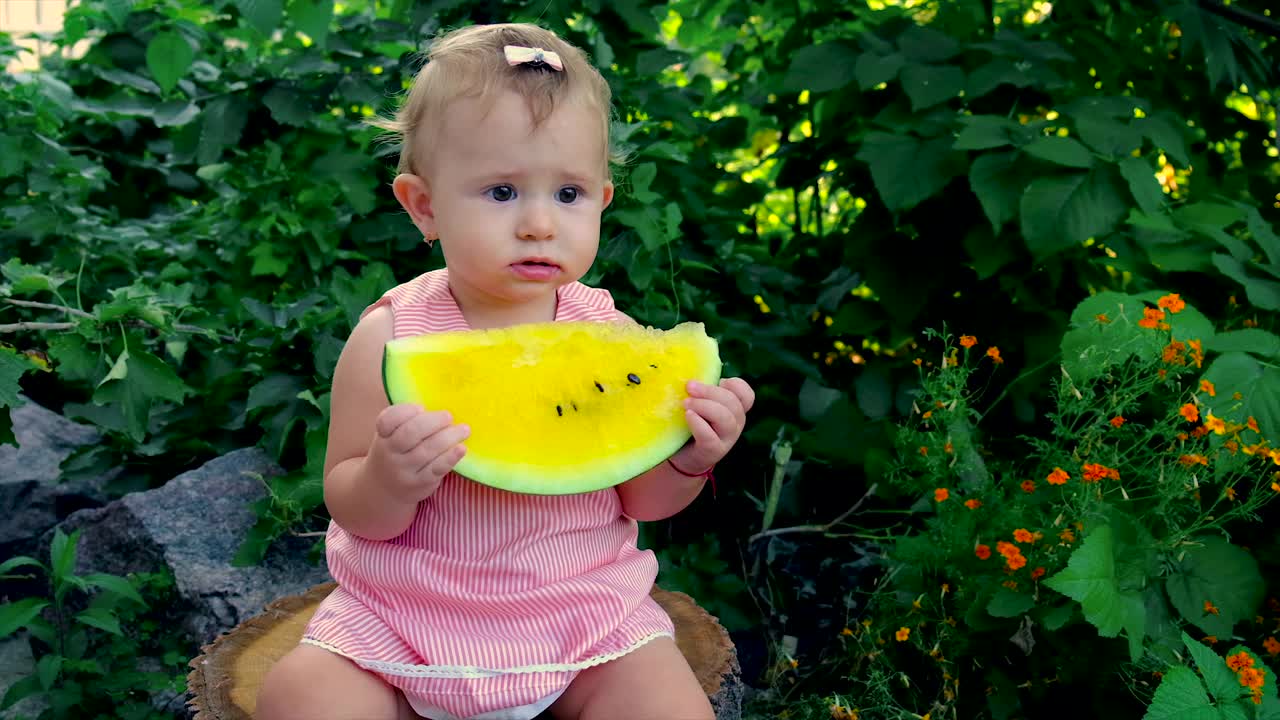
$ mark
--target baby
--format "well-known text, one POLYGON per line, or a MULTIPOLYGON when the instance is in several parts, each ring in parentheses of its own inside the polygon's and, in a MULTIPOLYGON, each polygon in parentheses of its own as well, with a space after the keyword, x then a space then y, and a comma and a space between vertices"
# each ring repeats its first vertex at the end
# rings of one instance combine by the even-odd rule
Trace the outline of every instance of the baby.
POLYGON ((597 255, 601 214, 614 197, 609 171, 610 89, 580 50, 538 26, 510 24, 461 28, 438 38, 395 120, 385 124, 403 139, 394 194, 429 244, 439 238, 447 266, 393 288, 364 311, 335 368, 324 487, 331 523, 326 542, 329 569, 339 586, 316 611, 299 646, 271 668, 257 702, 257 720, 390 720, 398 718, 527 720, 547 710, 556 718, 702 720, 713 717, 711 706, 674 641, 672 621, 648 595, 658 572, 655 556, 636 547, 637 522, 667 518, 688 506, 740 435, 755 394, 745 381, 731 377, 714 386, 689 381, 684 407, 693 439, 667 461, 614 488, 571 496, 523 495, 479 485, 451 471, 466 452, 467 426, 453 422, 447 410, 388 404, 381 383, 381 356, 387 340, 423 333, 565 320, 635 322, 614 308, 610 292, 579 283, 597 255))

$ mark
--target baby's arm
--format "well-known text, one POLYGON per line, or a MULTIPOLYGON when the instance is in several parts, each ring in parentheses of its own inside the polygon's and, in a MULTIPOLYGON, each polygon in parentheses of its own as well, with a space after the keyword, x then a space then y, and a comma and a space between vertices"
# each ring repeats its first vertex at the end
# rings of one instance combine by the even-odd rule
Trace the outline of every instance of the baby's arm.
MULTIPOLYGON (((617 487, 624 514, 638 521, 656 521, 675 515, 689 505, 700 493, 706 481, 706 477, 687 477, 675 471, 668 462, 664 462, 617 487)), ((702 469, 689 469, 694 472, 702 469)))
POLYGON ((415 405, 388 405, 381 379, 383 345, 394 336, 391 310, 380 306, 361 319, 343 349, 334 374, 324 481, 325 502, 332 519, 350 533, 373 540, 386 540, 402 534, 413 521, 418 502, 434 493, 444 475, 460 460, 466 449, 459 444, 468 434, 466 426, 454 425, 446 412, 427 412, 415 405))

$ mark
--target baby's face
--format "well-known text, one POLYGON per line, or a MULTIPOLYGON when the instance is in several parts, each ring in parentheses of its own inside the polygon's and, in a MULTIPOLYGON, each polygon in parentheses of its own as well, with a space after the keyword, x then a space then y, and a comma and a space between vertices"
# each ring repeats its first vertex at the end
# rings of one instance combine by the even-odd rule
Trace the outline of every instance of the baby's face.
POLYGON ((468 99, 453 104, 437 137, 425 179, 431 196, 431 208, 452 280, 470 285, 472 289, 508 303, 531 299, 581 278, 593 263, 598 249, 600 214, 612 199, 613 188, 605 173, 605 145, 598 114, 578 105, 562 105, 535 131, 526 104, 518 94, 505 90, 493 103, 487 115, 480 101, 468 99))

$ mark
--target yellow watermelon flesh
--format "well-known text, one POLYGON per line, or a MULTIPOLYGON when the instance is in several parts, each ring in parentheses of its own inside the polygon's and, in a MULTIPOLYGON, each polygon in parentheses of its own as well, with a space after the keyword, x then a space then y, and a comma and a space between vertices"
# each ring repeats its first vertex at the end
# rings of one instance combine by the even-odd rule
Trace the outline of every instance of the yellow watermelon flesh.
POLYGON ((557 322, 520 325, 501 329, 436 333, 393 340, 386 344, 383 365, 384 384, 390 403, 418 403, 428 410, 446 410, 471 429, 466 454, 454 471, 476 482, 515 492, 539 494, 564 494, 594 491, 617 485, 661 463, 691 437, 682 404, 687 395, 686 380, 717 384, 722 373, 717 341, 707 335, 701 323, 683 323, 667 331, 622 323, 557 322))

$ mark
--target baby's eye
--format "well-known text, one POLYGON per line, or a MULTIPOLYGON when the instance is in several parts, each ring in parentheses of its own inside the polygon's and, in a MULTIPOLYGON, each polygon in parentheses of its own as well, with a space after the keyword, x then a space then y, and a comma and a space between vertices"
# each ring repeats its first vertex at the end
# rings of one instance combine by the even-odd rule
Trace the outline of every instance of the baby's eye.
POLYGON ((557 194, 558 201, 567 204, 571 204, 579 198, 580 193, 578 188, 570 186, 561 188, 557 194))
POLYGON ((493 199, 499 202, 508 202, 516 197, 515 189, 509 185, 501 185, 491 188, 488 192, 493 199))

